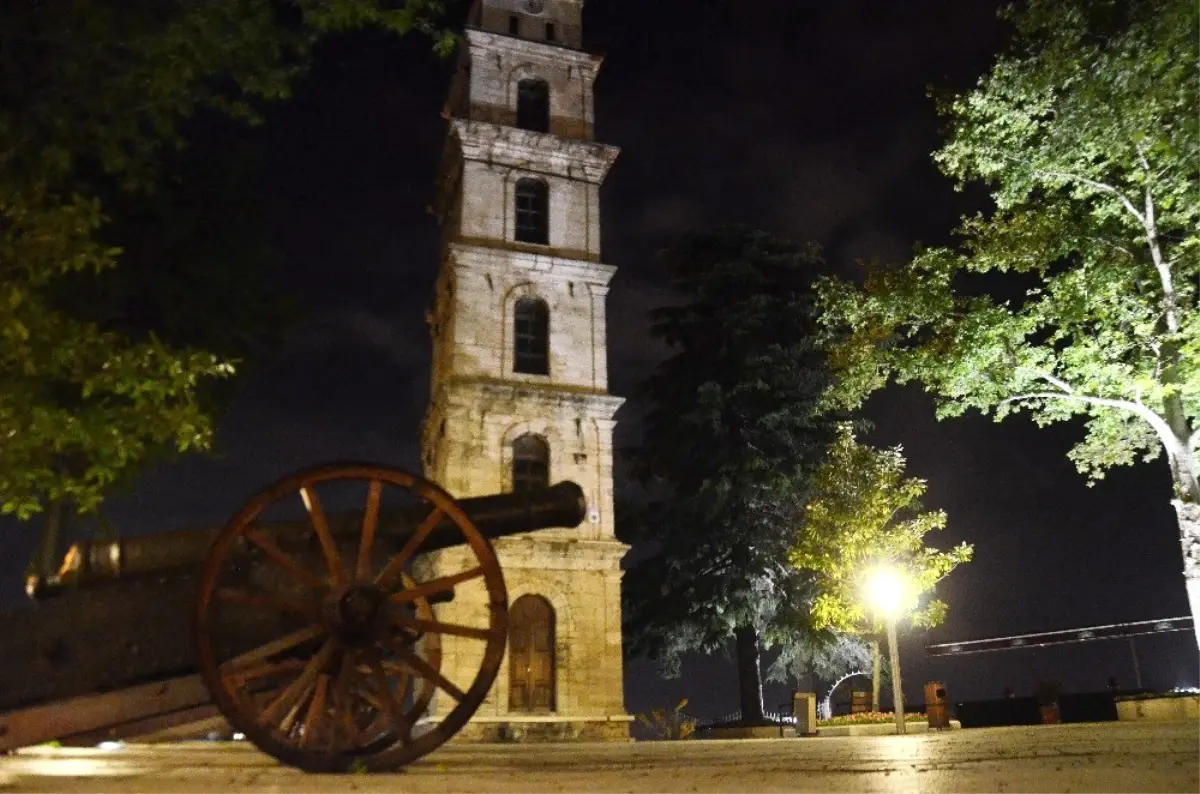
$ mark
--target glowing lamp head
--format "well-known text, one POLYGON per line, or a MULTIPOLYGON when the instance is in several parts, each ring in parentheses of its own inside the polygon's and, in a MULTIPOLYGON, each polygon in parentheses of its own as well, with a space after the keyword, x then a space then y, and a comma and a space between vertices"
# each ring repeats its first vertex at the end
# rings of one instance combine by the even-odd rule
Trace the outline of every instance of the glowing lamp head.
POLYGON ((867 600, 871 607, 880 615, 893 619, 898 617, 910 608, 912 599, 911 586, 904 572, 894 566, 879 566, 868 571, 865 584, 867 600))

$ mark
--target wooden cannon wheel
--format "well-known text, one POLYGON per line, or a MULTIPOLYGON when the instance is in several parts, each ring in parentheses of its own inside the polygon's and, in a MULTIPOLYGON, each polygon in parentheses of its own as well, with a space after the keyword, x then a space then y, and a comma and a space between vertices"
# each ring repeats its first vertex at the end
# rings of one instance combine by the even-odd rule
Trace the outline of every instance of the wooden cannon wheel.
POLYGON ((213 699, 231 725, 263 751, 288 764, 312 772, 393 770, 424 755, 451 738, 472 716, 493 684, 504 652, 507 630, 507 599, 501 571, 491 545, 445 491, 426 480, 398 470, 366 464, 336 464, 311 468, 286 477, 251 499, 218 533, 204 566, 193 626, 198 666, 213 699), (454 557, 461 570, 421 575, 414 561, 435 527, 442 538, 451 526, 462 538, 454 557), (477 626, 448 623, 436 618, 435 605, 463 587, 475 587, 485 608, 477 626), (326 514, 316 487, 336 482, 366 488, 365 506, 347 527, 346 515, 326 514), (443 635, 454 635, 482 660, 472 682, 451 681, 441 670, 443 635), (399 534, 380 517, 385 492, 392 488, 419 506, 420 523, 399 534), (282 529, 264 518, 264 510, 290 499, 300 499, 308 520, 282 529), (429 708, 435 697, 448 698, 452 708, 429 708))

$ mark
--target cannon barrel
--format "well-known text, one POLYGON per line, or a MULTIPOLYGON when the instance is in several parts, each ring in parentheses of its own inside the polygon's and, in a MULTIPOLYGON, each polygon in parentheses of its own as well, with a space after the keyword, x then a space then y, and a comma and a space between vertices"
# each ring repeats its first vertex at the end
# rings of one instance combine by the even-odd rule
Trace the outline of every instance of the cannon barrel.
MULTIPOLYGON (((84 541, 70 547, 57 574, 50 577, 34 576, 27 580, 26 591, 31 598, 42 598, 68 588, 85 587, 94 583, 138 578, 201 566, 220 528, 161 532, 106 542, 84 541)), ((574 528, 583 521, 586 513, 586 500, 580 486, 573 482, 562 482, 552 486, 520 492, 460 499, 458 505, 482 534, 491 539, 552 527, 574 528)), ((381 536, 400 538, 409 533, 429 514, 428 506, 381 512, 378 530, 381 536)), ((449 518, 443 518, 421 545, 418 553, 427 553, 462 543, 462 535, 449 518)), ((336 535, 356 533, 361 525, 361 513, 329 515, 330 530, 336 535)), ((265 529, 310 529, 312 524, 305 522, 291 522, 284 524, 266 524, 265 529)))

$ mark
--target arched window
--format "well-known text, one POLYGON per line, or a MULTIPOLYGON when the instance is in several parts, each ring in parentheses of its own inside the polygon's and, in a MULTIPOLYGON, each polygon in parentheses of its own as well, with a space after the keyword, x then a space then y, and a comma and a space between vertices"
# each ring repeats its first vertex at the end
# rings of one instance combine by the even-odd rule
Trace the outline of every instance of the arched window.
POLYGON ((553 607, 545 598, 535 595, 524 595, 517 599, 510 608, 509 669, 509 710, 519 712, 551 712, 555 710, 555 617, 553 607))
POLYGON ((512 446, 513 455, 512 472, 512 492, 518 493, 537 488, 543 488, 549 486, 549 447, 543 439, 533 434, 525 434, 514 440, 512 446))
POLYGON ((521 298, 516 303, 514 309, 514 372, 539 375, 549 375, 549 343, 548 308, 545 302, 537 298, 521 298))
POLYGON ((539 132, 548 132, 550 119, 549 106, 549 86, 545 81, 538 79, 525 79, 518 82, 517 103, 517 121, 515 125, 519 128, 539 132))
POLYGON ((546 183, 535 179, 523 178, 517 181, 515 191, 515 237, 516 241, 545 245, 549 243, 548 226, 548 187, 546 183))

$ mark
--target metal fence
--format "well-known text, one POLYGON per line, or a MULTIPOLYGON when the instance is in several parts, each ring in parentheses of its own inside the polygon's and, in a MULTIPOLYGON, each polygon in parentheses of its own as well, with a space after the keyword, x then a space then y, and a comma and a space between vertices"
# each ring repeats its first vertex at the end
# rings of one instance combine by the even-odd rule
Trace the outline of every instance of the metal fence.
MULTIPOLYGON (((742 713, 740 709, 723 716, 709 721, 698 721, 696 729, 701 730, 739 725, 742 719, 742 713)), ((774 725, 795 725, 795 719, 791 713, 770 711, 764 711, 764 716, 766 723, 774 725)))

